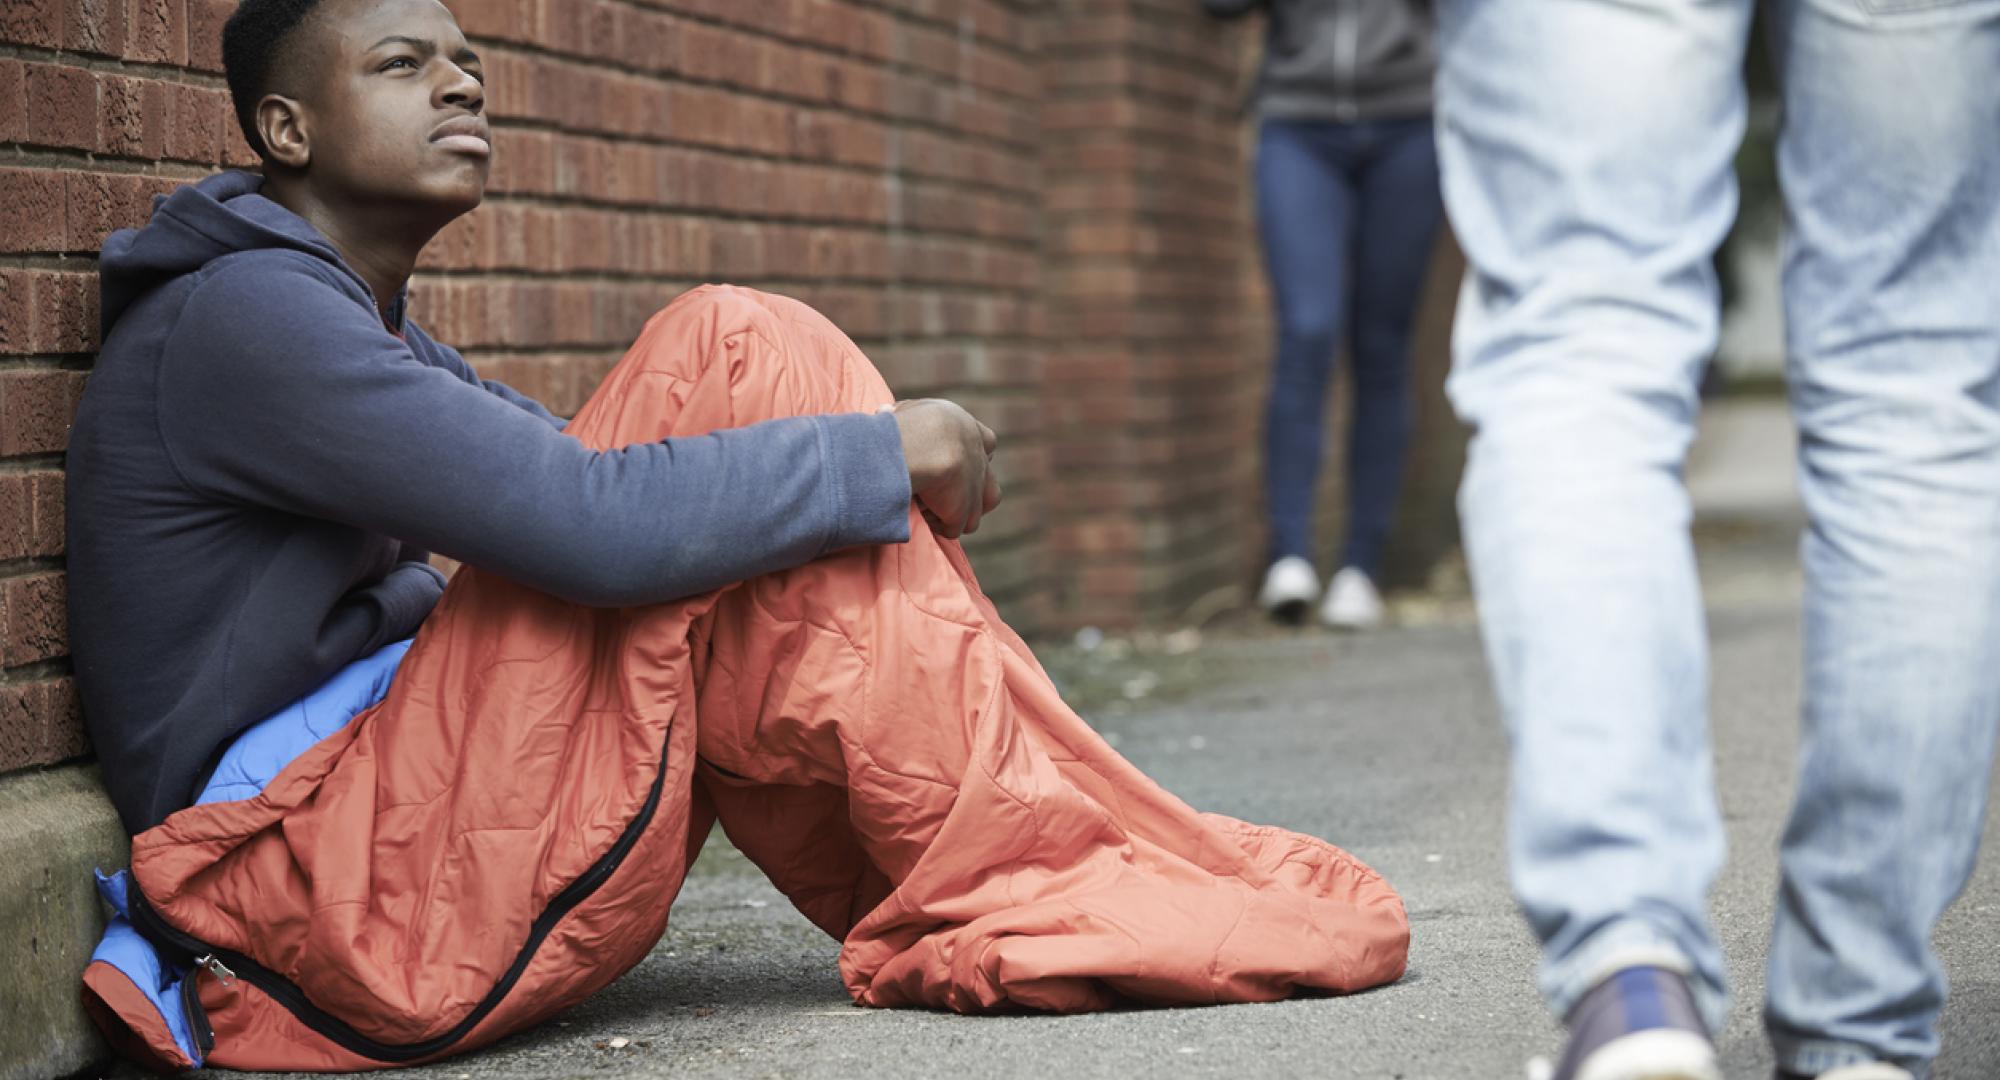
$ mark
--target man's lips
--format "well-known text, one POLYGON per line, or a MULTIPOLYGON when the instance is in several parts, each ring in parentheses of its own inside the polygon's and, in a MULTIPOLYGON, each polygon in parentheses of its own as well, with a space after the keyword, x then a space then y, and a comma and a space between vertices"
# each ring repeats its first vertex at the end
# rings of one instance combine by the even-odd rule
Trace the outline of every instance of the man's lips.
POLYGON ((449 151, 487 156, 491 153, 490 132, 488 122, 482 117, 467 115, 453 118, 438 125, 430 135, 430 142, 449 151))

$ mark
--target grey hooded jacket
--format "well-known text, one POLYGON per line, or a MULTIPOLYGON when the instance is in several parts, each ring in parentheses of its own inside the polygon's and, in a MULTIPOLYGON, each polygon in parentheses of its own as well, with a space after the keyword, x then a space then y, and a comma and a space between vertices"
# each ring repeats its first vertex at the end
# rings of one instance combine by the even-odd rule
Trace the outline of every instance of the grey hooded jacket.
POLYGON ((1200 0, 1209 14, 1229 19, 1263 7, 1268 13, 1267 42, 1252 101, 1261 118, 1353 122, 1410 118, 1426 115, 1431 109, 1436 56, 1434 17, 1430 0, 1200 0))
POLYGON ((614 607, 662 602, 807 561, 836 548, 907 540, 910 484, 893 415, 804 416, 599 452, 588 448, 537 402, 477 375, 455 351, 430 339, 395 300, 390 331, 364 283, 320 232, 262 193, 259 176, 226 171, 160 199, 147 226, 110 235, 100 262, 104 340, 71 434, 67 467, 68 609, 72 653, 87 726, 114 805, 135 834, 187 804, 215 755, 236 733, 315 687, 346 664, 416 631, 445 584, 424 559, 432 550, 578 604, 614 607))

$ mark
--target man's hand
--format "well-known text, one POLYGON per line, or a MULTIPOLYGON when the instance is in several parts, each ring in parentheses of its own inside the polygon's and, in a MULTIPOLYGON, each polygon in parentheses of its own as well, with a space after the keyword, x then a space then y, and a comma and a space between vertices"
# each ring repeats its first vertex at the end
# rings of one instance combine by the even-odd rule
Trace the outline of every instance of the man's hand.
POLYGON ((998 481, 989 464, 997 443, 994 433, 955 403, 940 399, 912 399, 884 407, 895 414, 914 497, 934 530, 950 539, 976 531, 982 517, 1002 500, 998 481))

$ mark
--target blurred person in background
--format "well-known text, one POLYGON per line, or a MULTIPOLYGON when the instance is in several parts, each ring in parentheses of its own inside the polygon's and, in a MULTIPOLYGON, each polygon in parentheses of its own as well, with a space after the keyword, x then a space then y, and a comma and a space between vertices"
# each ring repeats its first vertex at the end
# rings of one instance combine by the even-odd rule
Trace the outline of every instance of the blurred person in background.
MULTIPOLYGON (((1744 49, 1754 11, 1750 0, 1445 0, 1440 6, 1439 134, 1445 204, 1472 266, 1458 306, 1451 399, 1476 432, 1460 503, 1489 658, 1511 738, 1510 864, 1515 893, 1544 948, 1541 989, 1570 1029, 1557 1080, 1717 1078, 1712 1038, 1726 1015, 1723 960, 1705 907, 1725 850, 1706 723, 1707 647, 1681 467, 1695 427, 1701 371, 1718 343, 1713 253, 1737 210, 1732 161, 1745 130, 1744 49)), ((1780 851, 1782 877, 1764 1013, 1781 1078, 1903 1080, 1929 1072, 1946 985, 1930 934, 1974 866, 2000 713, 2000 305, 1993 296, 2000 249, 2000 0, 1775 0, 1764 5, 1785 111, 1777 149, 1788 220, 1784 272, 1790 394, 1800 431, 1800 482, 1807 510, 1804 710, 1798 796, 1780 851)))
POLYGON ((1409 356, 1412 324, 1441 215, 1431 109, 1435 54, 1431 5, 1427 0, 1201 0, 1209 14, 1233 18, 1261 8, 1267 15, 1267 39, 1252 101, 1259 123, 1255 176, 1260 232, 1276 312, 1276 344, 1266 419, 1266 485, 1270 551, 1258 604, 1282 620, 1299 621, 1317 601, 1322 622, 1346 629, 1379 624, 1384 611, 1376 581, 1399 490, 1413 418, 1409 356), (1330 585, 1322 598, 1312 535, 1315 490, 1322 458, 1329 375, 1343 344, 1351 356, 1354 396, 1349 446, 1347 535, 1330 585))

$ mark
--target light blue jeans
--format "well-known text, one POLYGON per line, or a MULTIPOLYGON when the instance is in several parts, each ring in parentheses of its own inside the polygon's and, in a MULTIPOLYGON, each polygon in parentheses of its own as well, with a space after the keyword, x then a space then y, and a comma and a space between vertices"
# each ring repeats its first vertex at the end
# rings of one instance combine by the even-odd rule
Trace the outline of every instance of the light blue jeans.
MULTIPOLYGON (((1681 468, 1696 423, 1698 375, 1717 342, 1717 290, 1710 259, 1737 209, 1731 162, 1745 127, 1741 71, 1751 0, 1443 0, 1438 116, 1443 188, 1450 218, 1473 266, 1460 298, 1450 396, 1476 433, 1460 503, 1490 662, 1511 735, 1510 863, 1515 891, 1546 952, 1542 988, 1559 1014, 1611 969, 1648 961, 1685 970, 1715 1028, 1724 1011, 1723 969, 1705 900, 1725 853, 1706 725, 1707 651, 1681 468)), ((1784 278, 1791 395, 1801 432, 1799 475, 1807 510, 1806 689, 1798 800, 1782 844, 1783 885, 1771 949, 1767 1023, 1782 1066, 1806 1073, 1879 1057, 1925 1073, 1946 986, 1928 937, 1974 865, 2000 718, 2000 0, 1779 0, 1765 4, 1784 90, 1779 164, 1788 207, 1784 278)))

